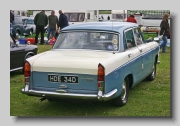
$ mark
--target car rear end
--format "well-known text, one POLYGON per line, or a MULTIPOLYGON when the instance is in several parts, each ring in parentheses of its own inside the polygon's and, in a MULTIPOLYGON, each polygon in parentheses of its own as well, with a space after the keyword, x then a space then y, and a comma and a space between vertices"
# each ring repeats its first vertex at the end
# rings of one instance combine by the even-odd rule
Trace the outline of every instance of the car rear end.
MULTIPOLYGON (((31 61, 32 58, 27 59, 25 63, 24 74, 24 88, 22 89, 22 93, 24 93, 28 95, 33 96, 41 97, 45 99, 60 99, 65 98, 78 99, 95 100, 106 101, 110 99, 115 95, 117 90, 113 90, 105 94, 105 69, 99 62, 98 58, 93 58, 92 57, 93 61, 91 59, 83 57, 76 60, 74 60, 78 58, 76 57, 77 58, 72 58, 66 59, 60 58, 62 62, 55 61, 55 60, 50 63, 45 63, 47 64, 41 65, 42 63, 43 62, 31 61), (72 62, 71 66, 68 62, 72 62), (89 60, 89 63, 86 61, 89 60)), ((47 62, 41 57, 41 61, 47 62)), ((67 54, 66 57, 68 57, 67 54)), ((47 56, 46 57, 48 60, 47 56)))

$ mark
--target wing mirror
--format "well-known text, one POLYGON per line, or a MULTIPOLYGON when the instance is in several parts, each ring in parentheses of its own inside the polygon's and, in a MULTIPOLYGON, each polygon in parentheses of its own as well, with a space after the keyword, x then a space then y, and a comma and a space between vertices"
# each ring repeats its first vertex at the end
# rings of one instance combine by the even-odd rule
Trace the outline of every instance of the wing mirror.
POLYGON ((159 42, 161 40, 162 40, 163 35, 156 37, 154 37, 154 41, 159 42))

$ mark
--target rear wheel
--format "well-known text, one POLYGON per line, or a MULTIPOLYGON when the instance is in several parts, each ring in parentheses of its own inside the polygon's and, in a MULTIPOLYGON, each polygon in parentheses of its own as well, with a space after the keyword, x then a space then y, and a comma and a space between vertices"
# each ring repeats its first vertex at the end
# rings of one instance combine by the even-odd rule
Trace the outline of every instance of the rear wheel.
POLYGON ((129 80, 127 76, 124 80, 123 84, 122 85, 122 90, 120 96, 114 99, 113 101, 115 106, 121 107, 125 105, 126 104, 128 100, 129 88, 129 80))

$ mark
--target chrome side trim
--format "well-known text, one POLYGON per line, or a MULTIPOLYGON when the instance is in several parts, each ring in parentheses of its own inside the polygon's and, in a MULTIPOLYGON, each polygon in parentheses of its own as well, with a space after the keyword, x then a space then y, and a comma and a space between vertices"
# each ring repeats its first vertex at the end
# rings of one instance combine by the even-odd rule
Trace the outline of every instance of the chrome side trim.
POLYGON ((113 98, 117 92, 117 89, 115 89, 111 91, 106 94, 102 95, 102 93, 100 93, 101 91, 98 92, 98 94, 81 94, 65 93, 54 92, 40 91, 32 90, 28 90, 29 86, 27 85, 20 91, 24 94, 35 96, 40 97, 50 97, 63 98, 67 98, 82 99, 90 99, 94 100, 105 101, 109 100, 113 98))
POLYGON ((23 67, 17 67, 19 68, 11 69, 10 72, 23 69, 23 67))

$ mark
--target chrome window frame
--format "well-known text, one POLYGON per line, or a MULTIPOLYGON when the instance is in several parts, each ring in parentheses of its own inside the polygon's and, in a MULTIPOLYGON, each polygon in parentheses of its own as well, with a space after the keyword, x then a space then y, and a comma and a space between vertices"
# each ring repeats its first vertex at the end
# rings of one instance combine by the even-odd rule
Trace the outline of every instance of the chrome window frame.
MULTIPOLYGON (((120 52, 120 41, 121 43, 120 39, 121 41, 120 37, 120 33, 107 31, 103 31, 99 30, 100 31, 96 30, 97 31, 91 30, 93 31, 85 30, 69 30, 65 31, 61 31, 59 34, 59 37, 61 33, 65 33, 76 32, 100 32, 114 34, 118 35, 119 40, 118 38, 119 42, 119 47, 117 51, 112 51, 100 50, 92 50, 94 51, 101 51, 112 52, 116 52, 114 53, 120 52)), ((53 47, 57 44, 55 43, 52 48, 51 50, 91 50, 93 49, 53 49, 53 47)), ((57 41, 59 38, 58 36, 57 41)))

